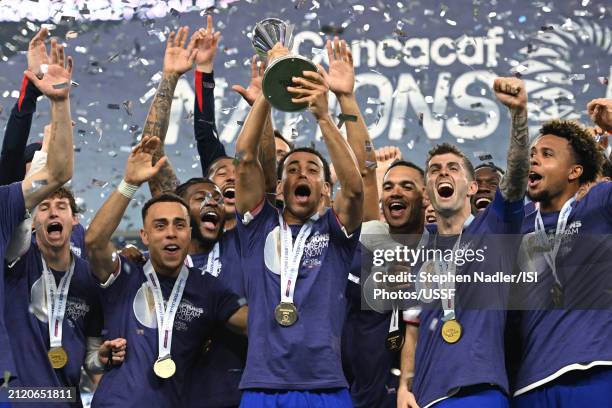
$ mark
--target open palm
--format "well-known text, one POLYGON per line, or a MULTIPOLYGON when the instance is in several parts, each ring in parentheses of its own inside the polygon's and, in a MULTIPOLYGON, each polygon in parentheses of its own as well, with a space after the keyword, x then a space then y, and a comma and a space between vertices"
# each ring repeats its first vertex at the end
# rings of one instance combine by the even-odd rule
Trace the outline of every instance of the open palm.
POLYGON ((355 78, 352 55, 348 49, 344 40, 340 41, 335 37, 333 44, 329 39, 326 44, 329 61, 329 68, 325 78, 332 92, 338 95, 352 94, 354 88, 355 78))
POLYGON ((52 100, 63 100, 68 98, 70 90, 73 62, 71 57, 65 57, 63 46, 57 44, 56 40, 51 40, 51 51, 49 56, 44 49, 40 57, 41 66, 46 68, 42 79, 39 79, 33 71, 29 70, 25 73, 29 80, 45 95, 52 100))
POLYGON ((263 75, 265 71, 265 65, 263 62, 258 66, 257 56, 253 56, 251 63, 251 81, 246 89, 240 85, 233 85, 232 89, 237 92, 245 99, 248 104, 252 106, 255 101, 259 96, 262 92, 262 85, 263 75))
POLYGON ((157 137, 144 136, 141 141, 132 151, 128 158, 125 171, 125 179, 127 183, 134 185, 139 185, 149 180, 156 175, 161 167, 167 160, 166 156, 163 157, 154 164, 152 162, 154 153, 158 148, 161 143, 159 138, 157 137))
POLYGON ((28 69, 38 76, 42 76, 41 65, 45 63, 44 60, 47 57, 45 45, 45 40, 48 35, 48 28, 42 28, 32 39, 29 44, 27 55, 28 69))
POLYGON ((195 49, 195 44, 198 39, 194 36, 186 48, 184 48, 187 39, 189 28, 186 26, 180 28, 177 33, 171 32, 169 36, 163 62, 163 72, 165 73, 181 75, 192 68, 197 54, 197 49, 195 49))

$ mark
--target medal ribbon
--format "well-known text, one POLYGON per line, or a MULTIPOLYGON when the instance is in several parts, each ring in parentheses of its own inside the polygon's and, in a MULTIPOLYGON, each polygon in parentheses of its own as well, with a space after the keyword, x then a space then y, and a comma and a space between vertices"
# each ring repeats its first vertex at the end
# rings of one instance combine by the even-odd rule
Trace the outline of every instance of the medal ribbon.
POLYGON ((59 289, 56 285, 55 279, 52 272, 48 268, 44 258, 41 256, 43 270, 42 272, 45 283, 46 299, 47 303, 48 325, 50 341, 50 347, 60 347, 62 343, 62 336, 63 322, 65 315, 69 286, 74 273, 75 261, 71 254, 71 263, 69 271, 62 277, 59 284, 59 289))
MULTIPOLYGON (((564 203, 558 217, 553 246, 551 251, 545 251, 543 255, 551 270, 556 283, 562 287, 561 283, 556 272, 556 263, 555 265, 556 256, 560 247, 561 241, 567 225, 568 220, 572 210, 571 206, 575 200, 574 196, 564 203)), ((550 244, 539 208, 537 209, 534 229, 535 227, 536 237, 542 246, 546 247, 550 244)))
POLYGON ((219 242, 216 242, 213 248, 208 255, 206 271, 215 277, 218 277, 221 270, 220 249, 219 242))
MULTIPOLYGON (((389 333, 394 331, 399 330, 399 308, 397 305, 393 305, 391 319, 389 329, 389 333)), ((428 243, 429 237, 429 232, 425 227, 416 248, 423 248, 428 243)), ((420 286, 418 278, 416 284, 415 282, 415 286, 419 291, 420 286)))
POLYGON ((173 328, 175 316, 180 304, 189 273, 187 267, 183 266, 175 282, 166 306, 165 308, 162 291, 156 274, 150 261, 144 266, 144 271, 147 278, 147 283, 153 294, 158 328, 158 359, 170 356, 173 328))
MULTIPOLYGON (((454 296, 449 296, 449 299, 441 300, 443 311, 442 321, 454 320, 456 318, 455 311, 455 300, 454 296)), ((450 276, 454 277, 456 273, 456 264, 454 261, 449 263, 443 262, 435 262, 434 269, 436 274, 447 274, 450 276)), ((475 218, 471 213, 470 215, 463 224, 462 230, 453 247, 453 259, 459 247, 463 231, 470 225, 475 218)), ((448 282, 439 284, 439 288, 441 285, 443 288, 451 290, 455 288, 455 284, 454 280, 449 278, 448 282)))
POLYGON ((281 303, 293 303, 293 297, 301 260, 305 247, 306 240, 310 234, 313 224, 312 220, 308 220, 301 228, 298 235, 294 246, 290 227, 284 220, 281 213, 279 216, 279 221, 281 245, 281 257, 280 274, 281 282, 280 286, 281 292, 281 303))

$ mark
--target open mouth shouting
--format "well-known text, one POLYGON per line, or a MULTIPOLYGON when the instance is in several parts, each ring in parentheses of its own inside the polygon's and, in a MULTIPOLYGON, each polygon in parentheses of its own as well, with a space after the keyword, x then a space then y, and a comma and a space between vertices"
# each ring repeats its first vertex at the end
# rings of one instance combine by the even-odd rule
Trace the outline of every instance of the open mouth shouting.
POLYGON ((228 184, 223 187, 222 194, 224 199, 224 203, 226 204, 233 205, 235 204, 235 186, 232 182, 232 184, 228 184))
POLYGON ((478 211, 482 211, 493 201, 488 197, 483 196, 479 197, 477 196, 474 201, 474 205, 478 211))
POLYGON ((163 247, 163 252, 168 256, 175 257, 173 256, 178 256, 180 253, 180 248, 178 245, 174 244, 169 244, 163 247))
POLYGON ((397 218, 401 217, 406 214, 405 213, 407 208, 406 204, 402 201, 398 200, 392 200, 394 201, 390 201, 388 205, 389 213, 392 218, 397 218))
POLYGON ((53 222, 48 225, 46 229, 47 235, 50 239, 61 239, 62 234, 63 230, 63 226, 61 223, 57 222, 53 222))
POLYGON ((543 179, 543 176, 536 172, 532 171, 530 171, 528 177, 528 188, 535 188, 540 184, 542 179, 543 179))
POLYGON ((211 231, 215 231, 220 221, 220 217, 215 211, 203 209, 205 210, 201 212, 201 225, 206 229, 211 231))
POLYGON ((311 190, 309 186, 305 184, 302 184, 297 186, 294 191, 294 195, 298 204, 303 204, 307 203, 309 198, 311 194, 311 190))
POLYGON ((437 184, 436 190, 439 197, 444 199, 452 197, 452 196, 454 192, 454 187, 450 182, 446 181, 443 181, 437 184))

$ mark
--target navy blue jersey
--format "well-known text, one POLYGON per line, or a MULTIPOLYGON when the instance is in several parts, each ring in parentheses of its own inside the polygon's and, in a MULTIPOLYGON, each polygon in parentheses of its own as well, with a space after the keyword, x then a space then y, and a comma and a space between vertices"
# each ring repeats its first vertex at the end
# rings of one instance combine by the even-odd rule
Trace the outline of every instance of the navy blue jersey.
MULTIPOLYGON (((306 242, 296 283, 294 299, 299 318, 296 323, 288 327, 280 326, 275 319, 274 311, 280 300, 280 244, 279 211, 266 201, 259 212, 247 223, 239 216, 237 228, 239 238, 245 282, 245 291, 249 305, 248 326, 248 349, 247 362, 241 384, 241 389, 306 390, 312 390, 347 387, 341 364, 341 336, 346 313, 346 302, 345 293, 350 267, 358 242, 359 230, 347 237, 335 214, 329 209, 313 223, 311 233, 306 242)), ((296 236, 299 226, 291 226, 292 233, 296 236)))
MULTIPOLYGON (((560 370, 576 364, 582 365, 597 362, 612 362, 612 296, 609 291, 612 286, 610 254, 612 250, 612 241, 608 238, 612 228, 612 182, 596 184, 580 201, 573 203, 556 261, 557 274, 563 287, 563 304, 556 310, 549 310, 551 298, 550 289, 554 281, 551 270, 538 247, 534 232, 536 212, 532 212, 526 216, 522 231, 525 235, 520 267, 539 272, 538 285, 529 285, 531 292, 526 298, 530 302, 526 311, 519 312, 515 331, 519 336, 519 365, 513 390, 520 394, 552 380, 561 375, 560 370)), ((545 229, 549 236, 555 234, 559 212, 541 214, 545 229)))
MULTIPOLYGON (((506 318, 505 303, 509 289, 507 285, 494 284, 487 286, 480 284, 466 284, 457 286, 456 302, 458 306, 455 310, 458 322, 463 326, 462 338, 454 344, 445 343, 441 335, 443 311, 438 302, 437 307, 424 307, 420 315, 420 326, 415 358, 415 376, 413 382, 413 391, 420 406, 425 406, 452 395, 458 388, 478 384, 494 384, 508 392, 508 382, 505 365, 504 342, 504 333, 506 318), (463 309, 459 306, 475 301, 479 302, 484 294, 492 304, 492 307, 463 309)), ((488 254, 478 266, 469 263, 457 267, 457 274, 478 269, 488 274, 492 274, 497 271, 513 271, 514 255, 511 250, 503 251, 503 234, 518 234, 524 214, 522 199, 515 202, 506 201, 498 189, 494 200, 485 211, 478 215, 463 232, 462 247, 465 239, 471 247, 478 248, 489 247, 488 254)), ((431 227, 430 234, 430 245, 437 235, 435 228, 431 227)), ((444 246, 447 237, 438 237, 438 247, 444 246)), ((452 246, 455 238, 445 244, 452 246)))
MULTIPOLYGON (((153 371, 153 365, 158 357, 158 337, 155 307, 143 268, 121 257, 121 270, 116 278, 102 293, 107 338, 123 337, 127 340, 128 351, 122 365, 106 373, 97 389, 92 403, 92 407, 114 407, 181 406, 185 379, 190 375, 198 356, 216 325, 227 321, 239 307, 238 298, 226 288, 220 281, 209 274, 201 274, 200 270, 191 268, 174 322, 174 331, 171 346, 171 355, 176 364, 176 373, 168 379, 158 378, 153 371)), ((157 275, 164 299, 169 297, 176 279, 157 275)))

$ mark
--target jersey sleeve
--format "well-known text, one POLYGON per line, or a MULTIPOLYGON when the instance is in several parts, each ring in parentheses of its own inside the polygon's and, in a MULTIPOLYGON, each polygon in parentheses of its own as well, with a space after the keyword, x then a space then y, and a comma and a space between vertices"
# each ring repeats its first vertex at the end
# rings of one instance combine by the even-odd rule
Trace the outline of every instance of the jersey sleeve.
POLYGON ((254 209, 242 215, 237 212, 237 230, 240 250, 242 255, 249 254, 259 243, 258 241, 265 238, 266 229, 270 228, 274 223, 278 223, 278 211, 264 198, 260 204, 254 209))
POLYGON ((0 245, 6 246, 10 239, 14 230, 23 220, 26 213, 25 204, 21 182, 17 182, 6 186, 0 186, 0 245))
POLYGON ((206 282, 210 289, 210 298, 213 303, 212 306, 212 310, 214 310, 214 320, 220 323, 224 324, 244 303, 231 289, 224 284, 220 280, 209 275, 205 275, 206 282))
POLYGON ((494 200, 487 208, 481 216, 485 218, 491 232, 502 234, 520 234, 521 227, 525 214, 524 198, 514 201, 509 201, 504 198, 499 189, 497 189, 494 200))
POLYGON ((196 94, 194 110, 194 130, 198 153, 200 158, 203 175, 211 164, 218 158, 226 155, 225 149, 218 137, 215 118, 214 94, 215 82, 213 73, 204 73, 199 71, 195 71, 195 86, 196 94))
POLYGON ((25 173, 25 165, 23 158, 31 128, 32 118, 36 110, 36 100, 42 93, 24 76, 19 98, 11 111, 6 127, 5 134, 0 155, 0 185, 4 185, 23 180, 25 173))

